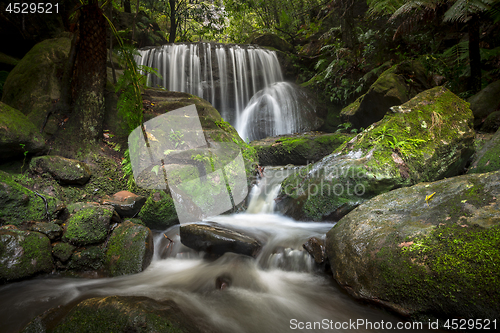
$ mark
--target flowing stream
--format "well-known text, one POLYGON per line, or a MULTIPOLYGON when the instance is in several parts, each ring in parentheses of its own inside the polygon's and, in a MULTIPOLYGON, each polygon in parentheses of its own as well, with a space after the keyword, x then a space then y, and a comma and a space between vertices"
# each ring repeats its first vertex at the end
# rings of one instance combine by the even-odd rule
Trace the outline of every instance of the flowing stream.
MULTIPOLYGON (((145 296, 156 299, 172 299, 187 313, 193 316, 193 320, 200 318, 209 323, 220 332, 250 332, 261 333, 301 331, 308 332, 387 332, 384 328, 374 329, 383 321, 386 326, 389 321, 395 327, 402 319, 380 309, 357 302, 336 286, 331 277, 315 266, 309 254, 302 250, 302 244, 313 236, 324 238, 326 232, 335 224, 325 223, 299 222, 272 212, 274 199, 280 183, 287 173, 279 168, 269 168, 264 179, 252 191, 247 213, 213 217, 209 220, 253 236, 266 243, 256 259, 231 253, 227 253, 215 261, 204 260, 201 255, 183 246, 179 238, 179 225, 155 235, 155 252, 152 264, 142 273, 126 276, 100 279, 47 277, 0 286, 0 332, 17 332, 33 317, 50 308, 91 297, 111 295, 124 295, 145 296), (229 277, 231 284, 225 290, 216 289, 216 279, 221 276, 229 277), (314 329, 298 329, 309 322, 322 324, 314 329), (367 324, 353 328, 352 323, 359 320, 372 323, 372 330, 367 324), (168 241, 165 235, 174 242, 168 241)), ((423 331, 410 329, 404 331, 423 331)))

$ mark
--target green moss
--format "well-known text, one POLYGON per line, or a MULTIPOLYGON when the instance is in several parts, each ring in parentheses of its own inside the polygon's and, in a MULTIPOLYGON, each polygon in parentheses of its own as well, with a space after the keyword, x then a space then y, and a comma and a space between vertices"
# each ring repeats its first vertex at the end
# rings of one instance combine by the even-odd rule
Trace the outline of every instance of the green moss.
POLYGON ((412 238, 412 245, 402 247, 394 246, 381 249, 377 255, 377 262, 384 278, 385 297, 401 304, 415 304, 427 314, 445 317, 452 314, 460 313, 462 317, 471 318, 488 318, 493 319, 498 310, 498 306, 500 298, 500 246, 500 225, 487 229, 477 226, 442 225, 434 229, 429 236, 412 238))
POLYGON ((59 243, 54 244, 52 248, 52 255, 63 263, 69 260, 72 255, 75 248, 76 247, 72 245, 67 243, 61 242, 57 242, 59 243))
POLYGON ((63 241, 78 245, 83 245, 99 243, 104 241, 108 235, 109 222, 113 214, 113 210, 111 209, 100 207, 89 207, 77 212, 68 219, 66 230, 63 236, 63 241))
POLYGON ((145 226, 135 224, 130 221, 125 221, 113 231, 108 243, 108 249, 106 253, 106 264, 111 276, 134 274, 141 272, 148 266, 151 261, 153 250, 152 238, 151 231, 145 226))
POLYGON ((23 231, 12 229, 10 230, 0 230, 0 281, 16 280, 28 277, 40 272, 50 273, 52 269, 52 261, 50 241, 45 235, 35 232, 23 231))
POLYGON ((144 223, 144 224, 150 228, 160 230, 165 230, 169 227, 179 222, 178 219, 173 200, 170 194, 168 194, 162 191, 155 191, 149 195, 138 216, 144 223))
POLYGON ((71 257, 71 259, 68 264, 68 269, 78 271, 85 271, 98 270, 102 268, 105 260, 105 253, 103 249, 99 246, 92 246, 87 248, 86 248, 75 251, 71 257))

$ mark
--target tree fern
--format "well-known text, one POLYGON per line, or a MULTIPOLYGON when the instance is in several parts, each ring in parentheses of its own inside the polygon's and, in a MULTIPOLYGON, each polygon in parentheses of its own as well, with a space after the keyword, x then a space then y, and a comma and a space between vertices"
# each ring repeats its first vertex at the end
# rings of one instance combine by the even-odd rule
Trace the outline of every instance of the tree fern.
POLYGON ((453 21, 464 22, 468 21, 471 15, 490 10, 492 5, 498 1, 496 0, 456 0, 453 4, 447 11, 444 16, 444 22, 448 21, 453 22, 453 21))

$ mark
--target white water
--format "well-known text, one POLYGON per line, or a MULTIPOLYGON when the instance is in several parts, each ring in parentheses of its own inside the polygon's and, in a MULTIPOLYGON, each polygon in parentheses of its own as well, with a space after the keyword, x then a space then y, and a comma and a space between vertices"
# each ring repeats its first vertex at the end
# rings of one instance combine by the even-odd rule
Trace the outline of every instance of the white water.
MULTIPOLYGON (((145 296, 160 300, 172 299, 195 320, 203 320, 214 326, 218 332, 276 333, 297 331, 310 332, 328 331, 333 332, 383 332, 384 330, 366 329, 362 327, 355 330, 346 329, 332 330, 292 330, 290 324, 294 318, 298 322, 320 322, 324 320, 336 322, 347 322, 360 319, 373 322, 396 322, 401 320, 381 310, 357 303, 340 290, 329 277, 315 267, 311 258, 302 248, 303 243, 313 236, 323 238, 333 224, 326 223, 298 222, 280 215, 259 212, 219 216, 210 220, 254 236, 266 244, 256 259, 240 255, 229 253, 212 262, 204 260, 201 256, 180 243, 178 225, 155 236, 155 256, 151 265, 143 273, 115 278, 90 279, 48 278, 9 284, 0 288, 0 320, 2 332, 17 332, 31 318, 50 308, 83 298, 111 295, 126 295, 145 296), (223 275, 231 279, 231 286, 221 291, 215 287, 216 278, 223 275), (170 243, 164 235, 175 242, 170 243)), ((260 206, 255 201, 271 202, 281 179, 285 174, 278 168, 268 170, 266 180, 259 185, 260 195, 256 190, 249 206, 255 210, 270 211, 269 205, 260 206)))
POLYGON ((221 114, 224 119, 236 127, 242 138, 252 140, 272 135, 286 134, 316 129, 318 125, 315 114, 315 107, 309 102, 305 102, 307 96, 295 86, 285 83, 278 59, 275 52, 251 46, 244 46, 229 44, 203 43, 194 43, 190 44, 168 44, 161 47, 138 50, 141 56, 136 56, 137 63, 158 69, 163 78, 161 79, 152 74, 148 74, 148 82, 152 87, 161 86, 171 91, 186 92, 203 98, 211 103, 221 114), (258 132, 252 131, 256 124, 250 121, 255 118, 268 119, 268 124, 258 132))

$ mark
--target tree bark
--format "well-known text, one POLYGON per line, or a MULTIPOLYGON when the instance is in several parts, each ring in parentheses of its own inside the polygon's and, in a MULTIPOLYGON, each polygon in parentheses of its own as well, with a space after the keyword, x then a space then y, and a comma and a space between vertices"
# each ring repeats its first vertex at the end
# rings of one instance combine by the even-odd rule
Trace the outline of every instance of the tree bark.
POLYGON ((76 64, 74 77, 75 81, 75 89, 74 104, 72 120, 76 124, 73 128, 83 144, 92 143, 96 143, 102 134, 103 120, 105 108, 104 97, 104 93, 106 82, 106 22, 97 0, 91 0, 89 3, 81 8, 79 23, 79 29, 80 33, 76 57, 76 64))
POLYGON ((176 15, 176 0, 169 0, 170 10, 170 22, 169 39, 169 43, 173 43, 175 42, 177 27, 178 23, 176 15))
POLYGON ((481 90, 481 62, 479 42, 480 42, 480 21, 478 15, 473 15, 468 23, 469 43, 469 59, 471 74, 469 82, 469 89, 475 93, 481 90))

